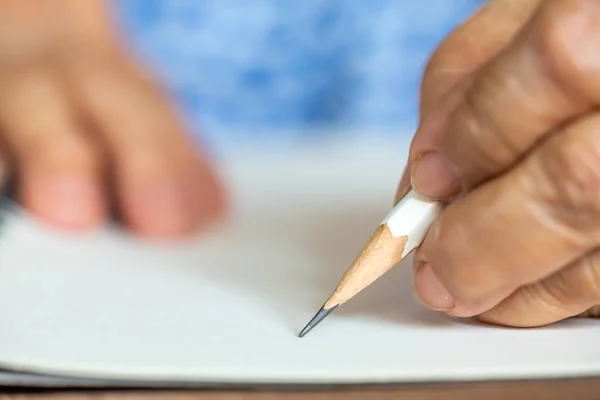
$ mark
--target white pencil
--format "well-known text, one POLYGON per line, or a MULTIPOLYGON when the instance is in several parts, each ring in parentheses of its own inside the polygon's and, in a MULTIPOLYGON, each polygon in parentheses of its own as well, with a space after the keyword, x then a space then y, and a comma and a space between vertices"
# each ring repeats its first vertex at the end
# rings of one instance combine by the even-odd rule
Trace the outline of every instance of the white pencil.
POLYGON ((383 219, 368 242, 347 271, 329 299, 300 333, 300 337, 304 336, 338 306, 344 303, 371 284, 388 271, 420 245, 429 228, 441 211, 441 204, 427 199, 411 190, 383 219))

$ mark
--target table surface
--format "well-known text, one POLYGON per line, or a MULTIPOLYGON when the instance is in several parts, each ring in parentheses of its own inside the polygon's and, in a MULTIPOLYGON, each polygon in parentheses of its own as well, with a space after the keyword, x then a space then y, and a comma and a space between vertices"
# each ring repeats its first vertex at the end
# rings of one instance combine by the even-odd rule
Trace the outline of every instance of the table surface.
POLYGON ((15 388, 0 391, 0 400, 140 400, 144 399, 153 400, 311 400, 380 400, 399 399, 432 400, 436 399, 459 400, 484 399, 488 400, 515 399, 542 399, 546 400, 570 398, 580 400, 600 398, 600 377, 591 379, 552 380, 542 381, 453 384, 413 385, 397 386, 307 390, 236 391, 220 390, 195 391, 159 390, 152 391, 132 390, 123 391, 113 390, 103 390, 81 391, 77 390, 29 393, 15 388))

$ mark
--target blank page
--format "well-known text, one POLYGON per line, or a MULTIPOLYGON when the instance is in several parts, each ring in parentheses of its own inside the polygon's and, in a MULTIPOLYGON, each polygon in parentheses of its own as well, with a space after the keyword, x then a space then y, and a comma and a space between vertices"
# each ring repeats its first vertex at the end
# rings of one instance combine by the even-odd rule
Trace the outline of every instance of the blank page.
POLYGON ((234 157, 226 163, 225 177, 230 186, 233 211, 227 222, 187 241, 163 243, 135 238, 113 225, 80 236, 56 231, 36 221, 18 207, 6 215, 0 241, 0 366, 10 369, 69 377, 153 381, 301 384, 466 380, 580 376, 600 373, 600 325, 595 320, 574 319, 540 329, 510 329, 481 325, 469 320, 456 320, 426 309, 413 300, 411 287, 412 267, 410 258, 337 310, 303 339, 296 334, 321 306, 392 203, 405 157, 402 150, 384 143, 379 146, 323 146, 320 151, 300 150, 284 155, 256 154, 239 161, 234 157))

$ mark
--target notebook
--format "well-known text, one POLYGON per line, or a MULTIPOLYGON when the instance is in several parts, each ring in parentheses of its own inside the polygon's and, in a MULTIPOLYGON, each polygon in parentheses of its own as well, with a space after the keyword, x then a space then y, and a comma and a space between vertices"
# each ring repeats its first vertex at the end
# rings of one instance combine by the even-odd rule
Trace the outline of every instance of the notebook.
POLYGON ((83 235, 57 231, 29 215, 18 205, 6 199, 0 238, 0 373, 0 384, 34 386, 155 386, 302 385, 462 381, 574 377, 600 374, 600 324, 598 320, 574 319, 540 329, 514 329, 486 326, 470 320, 459 320, 425 309, 413 299, 411 285, 412 267, 410 257, 338 310, 302 339, 296 335, 321 306, 392 203, 406 155, 406 144, 372 140, 368 144, 337 139, 334 143, 322 143, 279 153, 268 150, 229 155, 221 160, 221 169, 230 189, 233 211, 228 221, 203 234, 178 242, 162 242, 140 239, 113 223, 83 235))

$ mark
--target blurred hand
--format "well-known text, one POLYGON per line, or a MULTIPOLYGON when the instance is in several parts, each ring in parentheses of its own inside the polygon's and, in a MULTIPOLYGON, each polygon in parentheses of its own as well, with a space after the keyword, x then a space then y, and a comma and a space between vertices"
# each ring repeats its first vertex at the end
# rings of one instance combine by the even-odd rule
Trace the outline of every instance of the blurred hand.
POLYGON ((128 226, 139 234, 166 237, 188 234, 217 217, 223 211, 223 193, 209 163, 195 148, 167 100, 143 70, 139 69, 119 46, 105 0, 50 0, 40 1, 0 0, 0 165, 3 179, 9 172, 15 175, 19 199, 30 211, 44 220, 62 228, 77 229, 91 228, 102 222, 114 207, 128 226))
POLYGON ((415 292, 425 305, 458 317, 475 317, 491 323, 521 327, 540 326, 578 315, 598 315, 600 300, 600 93, 600 0, 496 0, 490 2, 448 37, 431 58, 423 80, 421 122, 410 149, 409 170, 400 186, 399 197, 411 187, 426 196, 447 201, 446 207, 415 254, 415 292))

